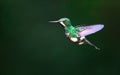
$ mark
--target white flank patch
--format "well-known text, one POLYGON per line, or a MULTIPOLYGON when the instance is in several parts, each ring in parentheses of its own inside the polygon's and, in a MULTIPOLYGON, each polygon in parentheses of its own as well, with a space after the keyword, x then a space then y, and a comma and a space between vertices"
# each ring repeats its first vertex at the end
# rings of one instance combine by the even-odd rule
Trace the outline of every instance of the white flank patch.
POLYGON ((80 37, 80 40, 82 40, 86 37, 80 37))
POLYGON ((79 40, 76 38, 71 38, 69 39, 73 42, 77 42, 79 40))

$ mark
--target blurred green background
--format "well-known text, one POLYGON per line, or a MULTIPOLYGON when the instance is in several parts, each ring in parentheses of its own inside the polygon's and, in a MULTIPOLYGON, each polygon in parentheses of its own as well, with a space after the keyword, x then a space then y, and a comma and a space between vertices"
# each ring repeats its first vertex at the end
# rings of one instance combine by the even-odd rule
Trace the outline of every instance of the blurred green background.
POLYGON ((119 32, 120 24, 120 1, 118 0, 0 0, 0 55, 0 66, 1 70, 0 75, 120 75, 120 40, 119 41, 120 35, 120 30, 119 32), (69 41, 64 34, 64 30, 62 26, 59 25, 61 24, 54 24, 48 23, 48 21, 53 20, 57 20, 63 17, 67 17, 71 19, 73 25, 86 24, 104 24, 105 28, 99 32, 96 33, 87 37, 88 39, 102 49, 99 51, 88 45, 79 46, 69 41))

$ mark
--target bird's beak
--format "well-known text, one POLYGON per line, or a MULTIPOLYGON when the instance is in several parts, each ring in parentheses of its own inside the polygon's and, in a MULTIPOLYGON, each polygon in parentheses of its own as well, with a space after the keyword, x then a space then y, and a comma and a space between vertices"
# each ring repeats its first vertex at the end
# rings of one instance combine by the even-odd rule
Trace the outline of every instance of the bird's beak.
POLYGON ((50 23, 54 23, 61 22, 59 20, 57 21, 49 21, 50 23))
POLYGON ((61 24, 65 27, 65 25, 62 21, 58 20, 56 21, 48 21, 51 23, 58 23, 59 22, 61 24))

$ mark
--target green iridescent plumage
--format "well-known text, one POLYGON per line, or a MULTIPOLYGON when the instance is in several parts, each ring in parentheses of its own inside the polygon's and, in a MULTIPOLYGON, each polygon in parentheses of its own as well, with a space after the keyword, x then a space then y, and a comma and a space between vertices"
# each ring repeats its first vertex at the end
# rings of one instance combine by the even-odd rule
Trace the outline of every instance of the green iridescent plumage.
POLYGON ((69 33, 69 36, 73 37, 77 37, 78 32, 78 28, 77 30, 76 28, 72 26, 67 26, 69 27, 65 27, 66 33, 69 33))
POLYGON ((86 43, 90 45, 95 47, 96 49, 100 49, 86 39, 85 36, 92 34, 100 30, 105 26, 101 24, 100 24, 89 26, 76 26, 74 27, 71 23, 70 19, 66 18, 62 18, 56 21, 49 21, 53 23, 59 22, 62 26, 63 25, 65 30, 65 34, 72 42, 76 42, 80 45, 86 43))

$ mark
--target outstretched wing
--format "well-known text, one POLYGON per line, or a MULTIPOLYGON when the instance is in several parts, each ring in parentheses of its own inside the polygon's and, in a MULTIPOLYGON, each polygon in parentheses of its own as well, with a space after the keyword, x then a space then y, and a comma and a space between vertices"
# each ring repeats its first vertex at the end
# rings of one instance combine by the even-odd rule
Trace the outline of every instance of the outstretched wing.
POLYGON ((101 30, 102 28, 103 30, 104 25, 102 24, 94 24, 96 25, 84 26, 79 27, 77 26, 78 31, 79 30, 78 36, 82 36, 80 37, 85 36, 86 36, 94 33, 101 30))

